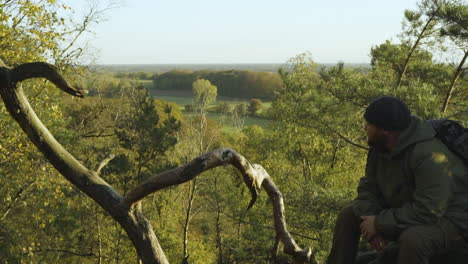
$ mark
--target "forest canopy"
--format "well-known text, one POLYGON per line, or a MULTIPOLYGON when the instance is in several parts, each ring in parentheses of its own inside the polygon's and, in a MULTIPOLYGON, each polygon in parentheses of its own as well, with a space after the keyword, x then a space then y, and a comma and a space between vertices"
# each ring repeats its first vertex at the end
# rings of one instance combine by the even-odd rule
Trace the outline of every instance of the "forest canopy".
POLYGON ((272 99, 274 95, 274 91, 281 87, 282 81, 280 77, 277 73, 269 72, 262 72, 235 70, 219 71, 214 71, 202 70, 198 71, 182 70, 173 70, 168 72, 153 76, 154 88, 161 90, 172 90, 191 91, 192 87, 192 83, 198 79, 204 79, 208 80, 214 85, 218 87, 218 95, 223 96, 247 99, 253 98, 272 99))

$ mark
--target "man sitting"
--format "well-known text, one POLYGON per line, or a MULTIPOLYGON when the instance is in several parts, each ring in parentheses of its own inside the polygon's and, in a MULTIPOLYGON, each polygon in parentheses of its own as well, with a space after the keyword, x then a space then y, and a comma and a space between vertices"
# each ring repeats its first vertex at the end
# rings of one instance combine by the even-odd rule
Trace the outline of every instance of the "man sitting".
POLYGON ((468 238, 468 188, 461 179, 468 176, 468 170, 461 159, 451 152, 444 144, 434 137, 436 133, 431 126, 416 116, 412 116, 406 104, 396 97, 384 96, 376 99, 367 107, 364 116, 366 122, 365 129, 370 150, 368 156, 365 175, 360 181, 358 188, 358 195, 351 205, 341 210, 336 222, 332 247, 327 264, 353 263, 356 257, 359 240, 361 235, 368 241, 373 249, 382 252, 389 241, 396 241, 398 245, 395 263, 421 264, 428 263, 432 256, 458 250, 465 246, 468 238))

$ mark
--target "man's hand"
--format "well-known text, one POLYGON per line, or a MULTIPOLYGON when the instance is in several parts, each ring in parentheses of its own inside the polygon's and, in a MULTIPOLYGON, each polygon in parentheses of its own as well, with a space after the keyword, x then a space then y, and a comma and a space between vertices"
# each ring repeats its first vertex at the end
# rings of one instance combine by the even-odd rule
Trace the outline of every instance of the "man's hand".
POLYGON ((376 216, 374 215, 370 215, 372 216, 361 216, 362 221, 360 225, 361 234, 369 241, 371 241, 371 240, 377 233, 375 226, 375 220, 376 216))
POLYGON ((380 253, 385 247, 387 243, 387 241, 385 241, 381 235, 378 234, 374 236, 369 242, 372 248, 376 250, 376 251, 380 253))

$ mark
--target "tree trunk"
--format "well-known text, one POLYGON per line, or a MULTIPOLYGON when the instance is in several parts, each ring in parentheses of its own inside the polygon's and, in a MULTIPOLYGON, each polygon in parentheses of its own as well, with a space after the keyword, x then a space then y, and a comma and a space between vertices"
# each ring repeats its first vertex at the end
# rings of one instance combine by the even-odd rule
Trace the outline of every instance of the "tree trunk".
MULTIPOLYGON (((223 250, 223 242, 222 231, 221 220, 222 206, 220 203, 219 198, 216 194, 214 197, 213 205, 215 210, 215 216, 216 238, 216 247, 218 250, 217 264, 222 264, 224 263, 223 250)), ((218 185, 218 179, 217 176, 214 180, 214 190, 215 192, 219 192, 218 185)))
POLYGON ((406 73, 409 63, 410 60, 413 54, 418 46, 420 42, 424 37, 424 35, 430 24, 433 20, 434 20, 436 11, 431 15, 421 31, 407 56, 404 63, 403 68, 400 73, 399 76, 396 89, 398 89, 401 85, 403 79, 406 73))
POLYGON ((97 211, 97 209, 95 213, 96 219, 97 232, 98 242, 98 264, 102 264, 102 240, 101 236, 100 221, 99 216, 97 211))
POLYGON ((188 196, 186 212, 183 228, 183 248, 184 258, 188 258, 188 253, 189 233, 189 228, 192 215, 192 208, 194 199, 195 199, 197 183, 195 178, 191 184, 188 196))
POLYGON ((459 64, 453 77, 449 86, 444 102, 442 109, 442 114, 445 114, 447 110, 448 106, 454 90, 455 88, 455 84, 461 74, 463 70, 463 67, 465 63, 468 56, 468 50, 466 50, 464 54, 464 56, 459 64))
POLYGON ((216 246, 218 249, 218 261, 216 261, 220 264, 222 264, 224 263, 223 252, 223 247, 222 230, 220 218, 220 211, 218 206, 217 205, 216 218, 216 246))
POLYGON ((137 250, 140 257, 145 264, 156 263, 168 263, 150 224, 141 212, 141 208, 137 206, 125 207, 119 206, 123 197, 116 191, 95 172, 86 168, 59 144, 39 119, 27 100, 21 86, 16 84, 28 78, 44 77, 66 92, 75 96, 83 97, 82 93, 78 89, 69 86, 52 65, 44 63, 29 63, 20 65, 13 69, 7 68, 1 61, 0 66, 0 93, 7 109, 11 115, 18 123, 29 138, 59 172, 68 180, 91 198, 110 214, 124 229, 137 250))

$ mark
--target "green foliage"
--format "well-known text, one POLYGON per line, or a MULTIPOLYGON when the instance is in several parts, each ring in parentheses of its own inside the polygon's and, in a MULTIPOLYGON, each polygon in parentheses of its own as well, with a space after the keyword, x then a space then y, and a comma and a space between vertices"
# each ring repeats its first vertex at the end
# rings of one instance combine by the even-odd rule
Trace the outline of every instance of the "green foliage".
POLYGON ((267 72, 241 71, 234 70, 226 71, 189 71, 173 70, 153 77, 154 89, 166 90, 190 91, 192 88, 192 83, 198 79, 204 79, 209 81, 218 88, 218 93, 220 96, 224 96, 236 98, 273 98, 273 91, 282 85, 281 80, 278 74, 267 72))
POLYGON ((199 79, 192 83, 192 90, 195 98, 195 102, 199 105, 203 112, 207 109, 208 105, 212 103, 216 100, 217 94, 217 87, 211 84, 209 80, 199 79))
POLYGON ((128 90, 124 96, 128 102, 128 108, 117 118, 115 133, 120 146, 133 154, 131 156, 127 155, 131 162, 132 172, 136 174, 132 181, 140 182, 144 178, 146 173, 156 172, 160 164, 157 163, 167 150, 176 144, 177 141, 175 133, 180 127, 180 122, 172 114, 172 108, 169 104, 165 105, 163 109, 165 117, 163 121, 160 119, 155 102, 148 96, 148 92, 144 87, 140 85, 131 90, 128 90))
POLYGON ((184 117, 181 111, 180 112, 180 107, 176 103, 168 102, 161 100, 156 100, 158 99, 154 100, 154 101, 156 108, 157 114, 160 118, 159 125, 163 125, 168 119, 170 121, 171 118, 174 118, 175 120, 182 121, 184 120, 184 117))
MULTIPOLYGON (((371 63, 373 67, 378 68, 391 69, 394 74, 399 74, 403 70, 403 66, 408 53, 411 47, 410 47, 405 44, 393 44, 389 41, 386 42, 375 47, 371 48, 371 63)), ((412 73, 417 72, 424 72, 433 64, 432 60, 432 56, 430 52, 423 50, 418 50, 413 54, 413 59, 410 63, 407 75, 411 75, 409 78, 419 77, 417 76, 411 76, 412 73)))
MULTIPOLYGON (((448 1, 435 15, 427 36, 411 55, 401 87, 395 86, 416 37, 432 13, 431 1, 422 1, 419 10, 405 12, 405 25, 401 43, 386 41, 371 48, 372 68, 367 70, 349 68, 342 64, 320 70, 306 54, 293 58, 280 74, 248 71, 172 71, 153 76, 155 89, 191 91, 193 82, 200 80, 209 93, 198 92, 200 102, 206 105, 213 101, 213 87, 217 87, 217 94, 241 98, 275 98, 267 113, 275 120, 272 126, 250 126, 246 115, 264 115, 261 99, 252 99, 249 103, 222 102, 208 110, 232 115, 233 129, 229 132, 223 129, 222 120, 226 116, 218 114, 183 116, 177 104, 152 99, 138 80, 151 78, 149 73, 78 72, 73 74, 73 80, 89 91, 92 96, 79 100, 66 97, 41 80, 23 83, 39 116, 63 145, 88 167, 94 168, 111 153, 116 156, 101 172, 101 176, 121 193, 125 193, 148 176, 182 165, 203 153, 221 147, 233 147, 253 163, 261 164, 269 173, 283 194, 289 230, 300 246, 312 246, 319 261, 324 261, 329 250, 335 217, 340 208, 354 197, 357 181, 363 174, 366 154, 362 115, 365 108, 372 99, 381 95, 394 95, 404 99, 415 114, 427 119, 441 117, 440 109, 455 71, 455 66, 433 60, 438 52, 452 53, 439 38, 452 41, 461 52, 466 45, 466 5, 461 1, 448 1)), ((136 261, 136 252, 123 230, 99 207, 56 172, 34 148, 2 106, 0 112, 0 194, 0 260, 9 263, 55 263, 58 259, 67 263, 130 263, 136 261)), ((231 167, 220 167, 199 176, 195 182, 160 191, 143 200, 142 205, 171 263, 179 263, 183 257, 183 223, 186 216, 189 190, 195 190, 189 232, 189 250, 191 263, 270 263, 274 236, 270 202, 263 192, 252 209, 246 212, 249 195, 237 170, 231 167)), ((65 66, 67 57, 63 52, 63 38, 69 29, 55 11, 67 9, 54 1, 6 1, 0 10, 0 58, 10 65, 37 60, 53 60, 65 66)), ((462 73, 455 83, 457 88, 450 103, 448 116, 466 111, 468 96, 466 73, 462 73)), ((454 118, 468 121, 466 115, 459 114, 454 118)), ((279 254, 278 259, 288 260, 287 256, 279 254)), ((185 111, 193 111, 190 104, 185 111)))
MULTIPOLYGON (((382 95, 392 95, 400 97, 408 103, 414 114, 430 119, 440 117, 441 94, 440 89, 445 86, 453 69, 443 64, 433 63, 431 52, 417 49, 407 71, 407 77, 403 85, 396 89, 395 82, 405 58, 405 52, 410 52, 404 45, 387 42, 372 49, 373 67, 369 73, 346 68, 342 64, 316 72, 314 62, 304 54, 292 59, 288 71, 284 70, 280 71, 284 85, 281 89, 277 90, 277 96, 272 104, 275 120, 273 130, 276 136, 272 136, 271 142, 256 143, 252 150, 277 154, 276 158, 270 156, 262 163, 269 171, 290 176, 286 178, 276 178, 277 184, 288 199, 285 205, 291 209, 290 226, 300 226, 301 232, 320 239, 314 246, 319 260, 324 260, 328 252, 335 215, 346 202, 353 198, 357 179, 362 176, 366 151, 356 146, 366 147, 362 128, 363 124, 362 115, 364 109, 371 100, 382 95), (275 160, 275 164, 269 164, 270 159, 275 160)), ((256 133, 246 137, 248 145, 252 137, 261 138, 262 134, 256 133)))
POLYGON ((195 109, 194 106, 195 105, 189 104, 185 105, 184 106, 184 111, 187 112, 194 112, 195 109))
MULTIPOLYGON (((0 199, 0 262, 11 263, 54 263, 58 258, 68 263, 80 263, 79 259, 73 253, 86 256, 90 253, 89 245, 94 244, 85 234, 83 223, 90 219, 86 207, 90 204, 65 179, 56 172, 30 142, 1 104, 0 111, 1 140, 0 145, 0 190, 3 195, 0 199)), ((66 75, 69 69, 67 65, 71 64, 81 53, 74 48, 74 42, 66 42, 70 36, 77 39, 82 32, 73 27, 68 27, 69 21, 58 14, 67 12, 67 7, 52 0, 45 1, 3 1, 0 5, 0 46, 2 51, 0 58, 10 67, 23 63, 37 61, 47 61, 55 63, 66 75)), ((45 125, 51 129, 57 139, 66 145, 73 141, 74 132, 67 129, 68 117, 63 116, 62 93, 43 80, 34 80, 21 83, 30 99, 31 104, 45 125)), ((94 20, 90 17, 86 25, 81 25, 84 32, 94 20)), ((74 72, 79 75, 81 67, 74 67, 74 72)))
POLYGON ((231 111, 233 110, 231 105, 227 102, 221 102, 213 109, 212 109, 214 112, 226 114, 233 112, 231 111))
POLYGON ((248 113, 249 109, 249 108, 248 104, 244 103, 236 104, 233 110, 233 115, 242 116, 242 117, 246 115, 248 113))
POLYGON ((434 14, 442 21, 443 25, 440 31, 442 36, 447 36, 451 38, 455 41, 463 45, 462 43, 467 43, 468 39, 468 5, 462 1, 453 1, 449 1, 443 4, 439 10, 434 14))
POLYGON ((249 114, 253 116, 258 114, 258 112, 262 109, 263 103, 260 99, 256 99, 254 98, 250 100, 248 110, 249 114))
MULTIPOLYGON (((412 58, 407 66, 406 73, 406 78, 402 85, 409 87, 423 85, 428 85, 434 88, 434 93, 442 93, 446 88, 450 82, 451 75, 453 75, 454 70, 451 66, 441 63, 435 63, 433 60, 432 54, 426 50, 418 49, 413 53, 412 58)), ((388 41, 371 49, 372 63, 374 70, 371 74, 376 77, 379 76, 387 87, 392 81, 396 83, 396 78, 401 74, 405 62, 406 54, 410 51, 409 47, 402 44, 393 44, 389 41, 388 41)))
POLYGON ((114 76, 115 78, 124 79, 122 78, 128 79, 147 80, 152 80, 152 79, 154 76, 154 74, 147 72, 140 71, 138 72, 128 72, 130 73, 121 72, 115 73, 114 76))
POLYGON ((54 55, 60 53, 60 43, 64 37, 63 32, 57 31, 63 27, 65 23, 64 19, 58 15, 57 9, 63 10, 68 8, 59 4, 54 1, 49 0, 47 1, 5 1, 0 8, 0 32, 2 32, 0 38, 0 45, 2 48, 1 58, 7 65, 42 60, 45 53, 51 53, 54 55))

